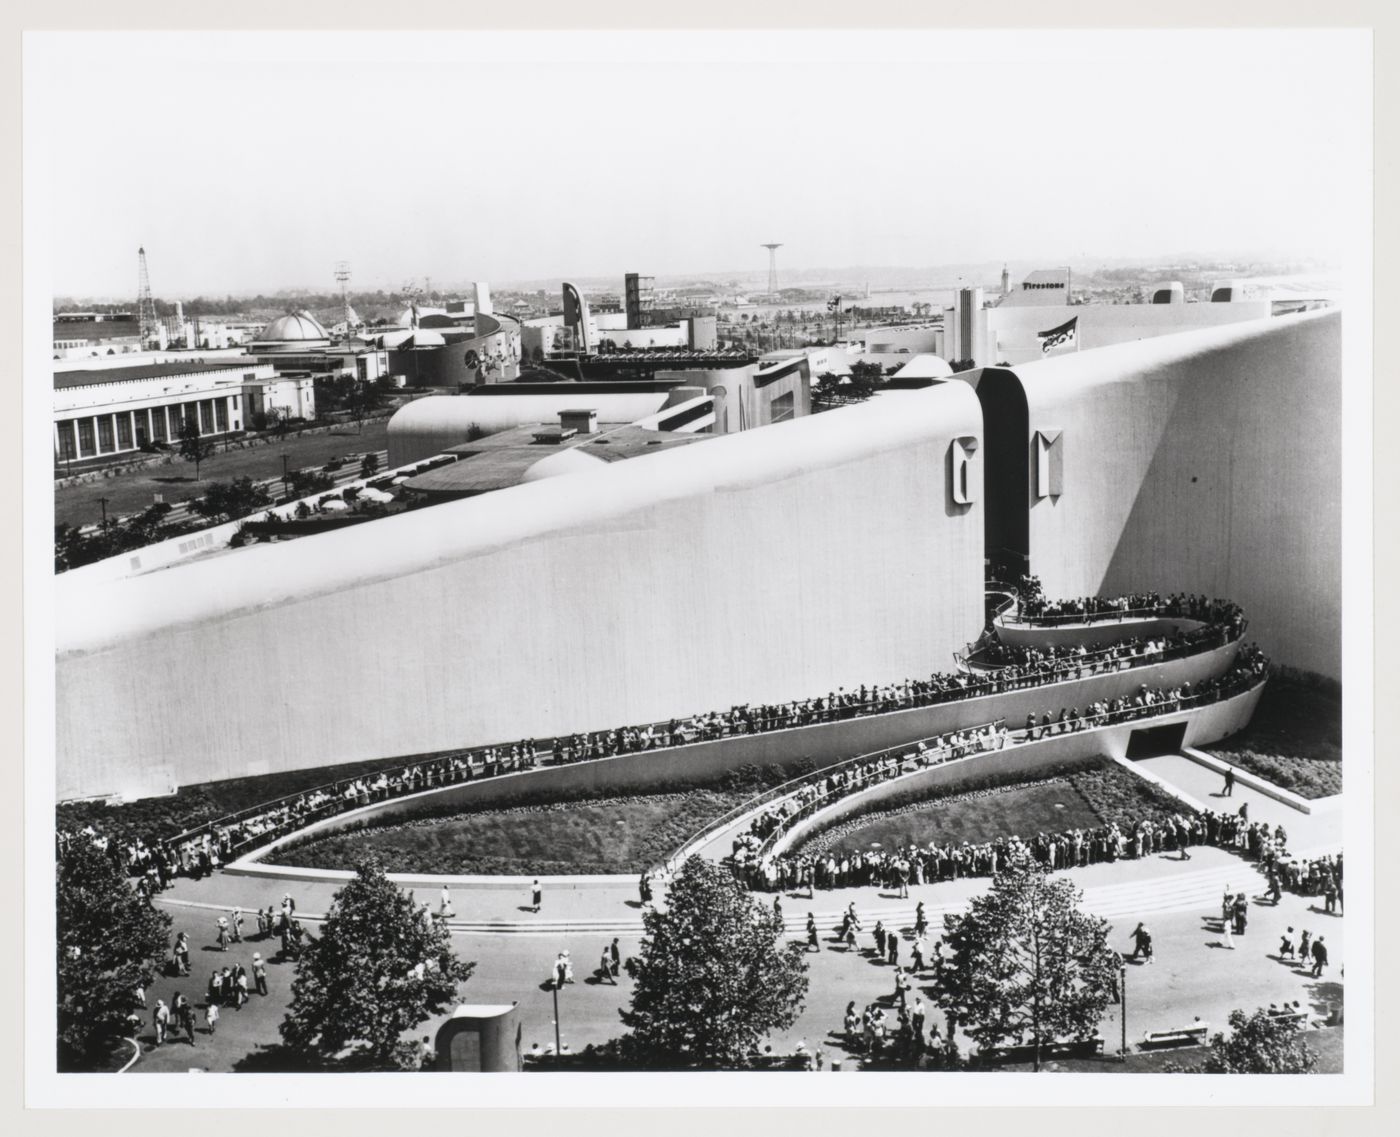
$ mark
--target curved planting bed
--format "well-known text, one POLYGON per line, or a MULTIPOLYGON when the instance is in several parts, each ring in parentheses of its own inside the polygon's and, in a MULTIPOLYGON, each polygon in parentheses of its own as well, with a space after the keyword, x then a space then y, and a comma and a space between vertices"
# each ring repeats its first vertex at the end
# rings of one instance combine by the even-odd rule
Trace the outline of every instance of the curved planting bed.
POLYGON ((277 864, 295 868, 346 869, 365 851, 377 852, 388 872, 454 875, 578 875, 638 873, 665 859, 686 835, 753 796, 753 787, 700 789, 677 793, 622 796, 462 812, 334 833, 277 851, 277 864))

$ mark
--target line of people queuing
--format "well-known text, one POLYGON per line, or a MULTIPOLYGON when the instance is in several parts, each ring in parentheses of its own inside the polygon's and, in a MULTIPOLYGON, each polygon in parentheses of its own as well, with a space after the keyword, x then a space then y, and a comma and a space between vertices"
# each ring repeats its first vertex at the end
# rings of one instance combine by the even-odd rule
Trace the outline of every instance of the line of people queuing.
POLYGON ((1231 601, 1191 594, 1172 594, 1165 599, 1155 591, 1132 593, 1114 597, 1093 596, 1047 600, 1040 591, 1038 585, 1028 586, 1022 581, 1026 590, 1021 596, 1014 622, 1047 624, 1066 623, 1090 623, 1098 621, 1118 619, 1128 612, 1147 617, 1184 618, 1213 623, 1227 621, 1238 608, 1231 601))
MULTIPOLYGON (((972 877, 991 877, 1023 853, 1054 871, 1174 852, 1189 860, 1191 847, 1205 845, 1229 849, 1258 862, 1269 880, 1306 896, 1325 893, 1325 870, 1334 860, 1326 857, 1315 863, 1290 860, 1284 826, 1249 820, 1246 806, 1239 814, 1210 811, 1145 818, 1124 827, 1113 821, 1101 826, 1038 834, 1027 840, 1016 834, 986 842, 938 843, 891 850, 840 850, 840 833, 827 833, 800 851, 759 862, 736 860, 736 869, 753 890, 794 892, 877 886, 908 896, 908 887, 972 877)), ((1335 878, 1340 880, 1340 856, 1336 857, 1335 878)))
MULTIPOLYGON (((245 849, 295 831, 318 820, 376 802, 461 782, 534 767, 547 757, 558 765, 742 734, 749 734, 931 705, 1057 680, 1060 673, 1038 667, 1031 672, 1009 667, 979 678, 965 672, 935 673, 927 679, 831 692, 827 696, 775 705, 738 705, 725 712, 672 720, 664 727, 652 725, 560 737, 545 744, 529 738, 514 744, 460 753, 319 787, 268 804, 177 839, 154 840, 117 823, 112 834, 99 832, 90 824, 76 831, 57 830, 57 855, 61 861, 75 836, 91 840, 122 864, 145 894, 159 893, 180 875, 197 879, 210 874, 245 849)), ((1076 729, 1083 726, 1077 709, 1065 708, 1057 721, 1044 716, 1039 729, 1076 729)), ((1243 617, 1236 606, 1217 600, 1210 609, 1227 628, 1243 617)), ((1179 696, 1203 695, 1184 683, 1179 696)))

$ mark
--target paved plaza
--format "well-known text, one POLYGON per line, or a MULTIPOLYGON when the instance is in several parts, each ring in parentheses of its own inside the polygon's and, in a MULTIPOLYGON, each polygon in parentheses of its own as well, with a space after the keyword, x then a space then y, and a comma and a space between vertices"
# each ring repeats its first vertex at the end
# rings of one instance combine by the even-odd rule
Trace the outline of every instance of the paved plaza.
MULTIPOLYGON (((1276 907, 1263 897, 1264 883, 1256 865, 1215 847, 1195 847, 1188 861, 1172 853, 1069 870, 1066 874, 1084 892, 1084 908, 1111 921, 1113 946, 1128 953, 1134 925, 1145 920, 1154 935, 1155 962, 1128 969, 1128 1042, 1134 1046, 1146 1032, 1190 1025, 1197 1016, 1214 1030, 1223 1027, 1230 1011, 1296 1000, 1324 1019, 1340 1006, 1345 956, 1344 918, 1322 912, 1320 902, 1286 893, 1276 907), (1322 977, 1277 956, 1280 938, 1288 926, 1326 937, 1331 963, 1322 977), (1248 931, 1228 950, 1219 933, 1220 897, 1227 889, 1252 896, 1248 931)), ((627 1003, 629 982, 624 974, 616 987, 595 975, 602 949, 617 935, 624 956, 637 950, 642 916, 635 880, 548 883, 541 912, 529 911, 528 888, 454 888, 453 940, 458 954, 478 965, 461 994, 468 1003, 519 1002, 524 1046, 553 1044, 554 998, 546 982, 558 951, 569 950, 578 981, 559 992, 561 1036, 571 1050, 606 1041, 623 1032, 617 1011, 627 1003)), ((290 891, 313 936, 338 885, 222 874, 200 881, 181 879, 158 900, 191 937, 193 975, 178 981, 162 976, 148 994, 151 1001, 180 991, 199 1004, 213 967, 250 962, 254 950, 268 959, 269 994, 238 1011, 225 1010, 214 1038, 198 1029, 194 1046, 183 1040, 152 1051, 148 1031, 137 1071, 256 1069, 262 1049, 275 1046, 296 965, 276 960, 277 940, 248 940, 221 953, 214 944, 215 919, 229 908, 276 907, 290 891)), ((916 903, 923 901, 936 937, 944 912, 956 911, 990 885, 984 877, 913 887, 907 900, 873 887, 785 894, 781 900, 789 936, 802 942, 807 911, 816 913, 823 950, 809 955, 811 983, 804 1012, 792 1029, 771 1039, 780 1052, 802 1041, 839 1059, 844 1052, 836 1036, 848 1001, 864 1004, 893 997, 893 970, 873 957, 872 929, 877 919, 906 931, 906 949, 916 903), (865 927, 853 952, 838 944, 832 928, 853 901, 865 927)), ((1248 800, 1251 816, 1285 823, 1295 854, 1306 856, 1340 849, 1340 812, 1303 814, 1238 784, 1231 799, 1219 799, 1220 777, 1184 758, 1150 759, 1143 765, 1210 807, 1235 809, 1248 800)), ((1120 1007, 1113 1006, 1101 1027, 1109 1051, 1117 1051, 1121 1030, 1120 1007)), ((437 906, 437 889, 420 887, 417 895, 437 906)), ((440 1022, 432 1021, 420 1032, 433 1037, 440 1022)))

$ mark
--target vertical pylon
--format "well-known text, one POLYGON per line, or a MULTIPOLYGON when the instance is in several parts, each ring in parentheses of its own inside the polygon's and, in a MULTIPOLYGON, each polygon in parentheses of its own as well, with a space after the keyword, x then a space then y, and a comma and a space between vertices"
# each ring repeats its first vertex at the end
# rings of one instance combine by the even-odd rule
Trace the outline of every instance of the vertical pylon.
POLYGON ((140 339, 143 347, 153 340, 158 339, 158 323, 149 281, 146 257, 144 247, 139 247, 138 252, 139 275, 138 294, 138 319, 140 339))
POLYGON ((768 289, 767 294, 770 300, 777 295, 777 280, 776 251, 782 247, 782 243, 764 243, 760 246, 769 250, 769 257, 768 289))

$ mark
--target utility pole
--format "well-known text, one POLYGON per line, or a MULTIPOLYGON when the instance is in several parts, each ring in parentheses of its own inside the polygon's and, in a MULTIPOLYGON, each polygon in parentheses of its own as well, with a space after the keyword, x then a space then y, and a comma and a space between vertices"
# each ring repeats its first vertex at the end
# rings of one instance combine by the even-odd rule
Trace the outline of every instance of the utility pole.
POLYGON ((289 496, 288 471, 288 455, 284 452, 281 457, 283 468, 284 498, 289 496))
POLYGON ((106 509, 109 499, 104 496, 98 499, 102 513, 102 529, 105 536, 108 530, 108 522, 106 509))

